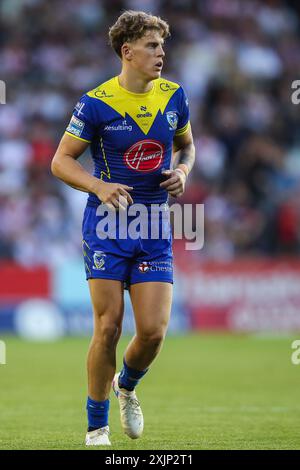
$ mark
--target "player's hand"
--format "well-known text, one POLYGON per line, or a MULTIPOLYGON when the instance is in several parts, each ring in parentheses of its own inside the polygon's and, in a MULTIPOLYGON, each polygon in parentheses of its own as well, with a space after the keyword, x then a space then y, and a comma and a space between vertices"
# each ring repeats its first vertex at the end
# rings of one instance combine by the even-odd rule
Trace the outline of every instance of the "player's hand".
POLYGON ((129 204, 133 204, 133 200, 129 192, 134 188, 123 184, 115 183, 110 183, 101 181, 101 184, 99 184, 99 189, 96 193, 97 197, 105 204, 110 208, 125 210, 129 204))
POLYGON ((186 181, 186 175, 182 169, 178 168, 174 170, 166 170, 161 173, 167 178, 166 181, 162 182, 159 187, 166 189, 171 196, 176 198, 177 197, 181 196, 184 192, 186 181))

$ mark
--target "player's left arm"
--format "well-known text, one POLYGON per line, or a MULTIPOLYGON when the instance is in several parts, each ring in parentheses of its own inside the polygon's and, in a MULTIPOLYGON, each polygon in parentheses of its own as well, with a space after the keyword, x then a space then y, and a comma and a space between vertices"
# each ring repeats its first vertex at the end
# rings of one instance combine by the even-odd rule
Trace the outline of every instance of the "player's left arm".
POLYGON ((167 177, 167 180, 160 184, 160 187, 166 189, 171 196, 175 197, 179 197, 184 193, 186 181, 189 174, 194 164, 195 160, 195 148, 192 135, 191 126, 189 125, 188 129, 184 134, 180 135, 174 137, 173 144, 174 152, 178 153, 177 154, 177 164, 175 169, 171 170, 166 170, 162 173, 167 177))

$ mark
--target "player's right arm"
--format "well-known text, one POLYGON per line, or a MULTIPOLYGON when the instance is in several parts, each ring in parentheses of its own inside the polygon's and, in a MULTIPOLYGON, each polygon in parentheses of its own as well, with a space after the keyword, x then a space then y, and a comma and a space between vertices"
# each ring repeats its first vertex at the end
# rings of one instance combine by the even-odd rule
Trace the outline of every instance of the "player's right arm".
POLYGON ((56 152, 52 160, 51 167, 52 174, 72 187, 81 191, 86 192, 93 193, 105 204, 119 208, 120 204, 125 206, 126 202, 132 205, 133 201, 129 193, 134 188, 118 183, 108 183, 99 179, 87 172, 77 160, 89 145, 89 142, 77 139, 65 133, 60 142, 56 152))

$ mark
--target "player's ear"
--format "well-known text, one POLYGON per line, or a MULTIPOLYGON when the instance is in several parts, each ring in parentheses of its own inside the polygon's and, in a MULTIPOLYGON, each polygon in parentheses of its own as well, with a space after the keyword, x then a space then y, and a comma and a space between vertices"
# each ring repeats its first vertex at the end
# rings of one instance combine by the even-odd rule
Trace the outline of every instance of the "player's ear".
POLYGON ((131 60, 132 58, 132 50, 129 44, 128 43, 124 43, 121 48, 122 56, 124 58, 128 60, 131 60))

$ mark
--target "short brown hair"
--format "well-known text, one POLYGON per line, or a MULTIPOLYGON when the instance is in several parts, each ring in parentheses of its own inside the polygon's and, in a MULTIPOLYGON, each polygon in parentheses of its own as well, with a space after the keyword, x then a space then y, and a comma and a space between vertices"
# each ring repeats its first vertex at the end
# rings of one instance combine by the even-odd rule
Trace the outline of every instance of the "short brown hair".
POLYGON ((152 30, 156 30, 160 32, 162 38, 164 39, 170 35, 168 23, 159 17, 140 11, 128 10, 121 14, 113 26, 109 30, 109 42, 111 46, 120 57, 122 57, 121 48, 124 43, 134 41, 144 36, 147 31, 152 30))

